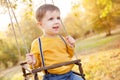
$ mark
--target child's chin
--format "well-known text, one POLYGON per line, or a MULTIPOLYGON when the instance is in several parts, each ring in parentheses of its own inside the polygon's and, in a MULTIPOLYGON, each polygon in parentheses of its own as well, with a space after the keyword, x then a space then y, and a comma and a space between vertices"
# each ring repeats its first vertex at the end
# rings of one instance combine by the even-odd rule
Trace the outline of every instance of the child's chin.
POLYGON ((55 33, 53 34, 58 35, 60 33, 55 33))
POLYGON ((57 34, 60 32, 58 31, 53 32, 56 34, 57 34))

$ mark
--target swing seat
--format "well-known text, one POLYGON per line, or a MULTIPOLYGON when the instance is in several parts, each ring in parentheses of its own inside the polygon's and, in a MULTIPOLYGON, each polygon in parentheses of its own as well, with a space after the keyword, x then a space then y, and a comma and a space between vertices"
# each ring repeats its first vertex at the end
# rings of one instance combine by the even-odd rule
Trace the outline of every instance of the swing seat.
POLYGON ((79 60, 75 60, 61 63, 52 65, 50 66, 42 67, 30 70, 24 66, 28 63, 27 62, 23 62, 19 64, 22 66, 22 70, 24 78, 24 80, 29 80, 27 79, 28 75, 29 75, 33 74, 34 76, 34 80, 39 80, 37 74, 38 72, 45 71, 46 70, 55 68, 68 65, 73 64, 77 65, 79 69, 79 73, 74 71, 72 72, 80 76, 85 80, 85 74, 83 73, 82 64, 80 62, 82 61, 78 59, 79 60), (28 71, 28 72, 27 73, 27 71, 28 71))

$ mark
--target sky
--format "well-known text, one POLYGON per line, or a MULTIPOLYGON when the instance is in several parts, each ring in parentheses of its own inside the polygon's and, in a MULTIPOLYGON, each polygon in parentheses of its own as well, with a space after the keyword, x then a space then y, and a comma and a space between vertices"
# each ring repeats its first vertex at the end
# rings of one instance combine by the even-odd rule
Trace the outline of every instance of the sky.
POLYGON ((9 23, 9 21, 7 17, 9 16, 1 14, 0 15, 0 31, 5 31, 6 29, 6 28, 7 25, 5 25, 9 23))
MULTIPOLYGON (((68 14, 66 13, 70 12, 71 6, 71 2, 72 4, 73 0, 53 0, 54 1, 54 5, 58 6, 60 9, 61 13, 61 17, 63 18, 68 14)), ((5 31, 7 27, 7 26, 10 22, 9 14, 8 13, 6 14, 0 14, 0 31, 5 31)), ((45 4, 45 1, 43 0, 41 3, 40 0, 33 0, 33 5, 35 8, 36 11, 37 7, 41 6, 38 4, 45 4)), ((46 0, 46 3, 53 4, 52 1, 52 0, 46 0)), ((0 13, 2 11, 1 7, 0 9, 0 13)), ((21 9, 22 6, 18 7, 21 9)))

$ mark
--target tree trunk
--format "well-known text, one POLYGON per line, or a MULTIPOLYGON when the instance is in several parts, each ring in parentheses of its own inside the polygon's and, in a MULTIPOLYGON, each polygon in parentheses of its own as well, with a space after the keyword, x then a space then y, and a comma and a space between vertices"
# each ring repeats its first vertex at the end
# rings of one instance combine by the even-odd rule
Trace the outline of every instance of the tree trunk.
POLYGON ((106 23, 108 28, 106 34, 106 36, 110 36, 111 34, 111 26, 107 20, 106 18, 107 23, 106 21, 106 23))
POLYGON ((106 32, 106 36, 110 36, 111 34, 111 30, 108 30, 108 32, 106 32))

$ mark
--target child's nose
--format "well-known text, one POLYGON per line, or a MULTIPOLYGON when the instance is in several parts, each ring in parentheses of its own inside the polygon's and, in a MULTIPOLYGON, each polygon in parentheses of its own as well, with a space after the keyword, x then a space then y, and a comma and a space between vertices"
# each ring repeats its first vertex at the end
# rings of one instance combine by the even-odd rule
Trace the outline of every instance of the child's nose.
POLYGON ((60 21, 57 19, 55 19, 55 23, 59 23, 60 21))

